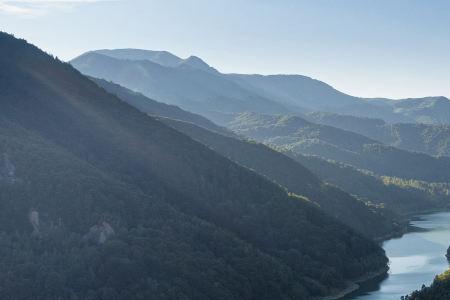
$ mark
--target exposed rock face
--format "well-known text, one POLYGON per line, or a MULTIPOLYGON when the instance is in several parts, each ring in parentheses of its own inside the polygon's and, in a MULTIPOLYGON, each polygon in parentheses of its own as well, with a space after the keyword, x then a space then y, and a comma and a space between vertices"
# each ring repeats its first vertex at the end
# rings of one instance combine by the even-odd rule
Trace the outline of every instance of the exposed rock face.
POLYGON ((99 224, 95 225, 91 227, 89 231, 84 237, 84 239, 100 244, 102 244, 105 242, 115 234, 114 230, 110 224, 106 222, 102 222, 99 224))
POLYGON ((40 221, 39 212, 34 210, 29 213, 29 220, 33 228, 33 235, 40 235, 40 221))
POLYGON ((8 155, 7 154, 3 154, 3 156, 1 160, 0 161, 0 183, 12 184, 16 183, 17 180, 16 175, 16 169, 12 162, 10 160, 8 155))

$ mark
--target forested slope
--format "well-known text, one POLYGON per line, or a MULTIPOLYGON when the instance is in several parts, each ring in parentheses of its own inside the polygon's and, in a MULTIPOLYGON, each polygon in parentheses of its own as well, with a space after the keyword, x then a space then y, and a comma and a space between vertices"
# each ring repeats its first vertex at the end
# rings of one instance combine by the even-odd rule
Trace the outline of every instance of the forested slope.
POLYGON ((106 90, 119 96, 125 101, 147 113, 162 116, 158 119, 204 144, 226 157, 263 175, 288 189, 288 191, 307 197, 318 204, 325 211, 361 233, 373 238, 395 234, 402 233, 406 226, 402 221, 385 211, 371 207, 332 186, 327 185, 320 181, 314 174, 297 162, 278 152, 269 148, 265 145, 240 139, 236 136, 229 137, 227 131, 223 132, 228 136, 216 133, 214 128, 209 126, 212 130, 204 129, 203 123, 189 118, 189 113, 180 109, 176 119, 165 113, 171 106, 149 99, 142 95, 138 97, 131 91, 118 85, 107 84, 103 81, 94 80, 101 83, 106 90), (379 223, 377 227, 371 226, 374 222, 379 223), (154 110, 154 103, 160 104, 154 110), (158 108, 168 106, 163 109, 158 108))
POLYGON ((300 198, 288 196, 284 190, 263 177, 236 164, 190 138, 133 108, 113 95, 107 93, 67 64, 62 63, 22 40, 0 32, 0 112, 2 161, 1 166, 1 241, 0 278, 3 284, 0 294, 1 299, 63 299, 307 299, 314 296, 325 295, 344 288, 347 280, 384 268, 387 262, 383 251, 378 245, 324 214, 314 205, 300 198))
POLYGON ((233 136, 234 135, 231 131, 217 125, 212 122, 203 116, 186 111, 174 105, 167 104, 150 99, 139 93, 132 91, 112 82, 110 82, 97 78, 89 77, 93 81, 110 93, 115 95, 126 102, 135 107, 141 111, 154 116, 164 117, 176 120, 180 120, 198 125, 212 131, 221 133, 221 134, 233 136))
POLYGON ((318 177, 324 181, 332 184, 338 186, 349 193, 356 196, 365 201, 370 202, 376 205, 380 205, 399 214, 410 214, 433 210, 444 210, 450 208, 449 183, 433 183, 416 180, 408 180, 400 178, 384 176, 380 176, 366 170, 361 170, 349 165, 325 159, 312 155, 303 155, 289 151, 284 153, 290 156, 314 172, 318 177))
POLYGON ((316 112, 308 114, 306 117, 314 122, 339 128, 350 131, 355 132, 388 145, 407 150, 426 153, 430 155, 445 156, 450 156, 450 125, 446 124, 427 124, 405 123, 399 123, 389 124, 380 119, 360 118, 352 116, 316 112))
POLYGON ((229 125, 229 128, 243 135, 296 153, 314 155, 349 164, 361 169, 367 169, 379 175, 421 180, 432 182, 450 182, 450 157, 434 157, 421 153, 411 152, 388 146, 359 134, 329 126, 313 123, 297 116, 271 115, 264 115, 252 113, 239 114, 229 125))

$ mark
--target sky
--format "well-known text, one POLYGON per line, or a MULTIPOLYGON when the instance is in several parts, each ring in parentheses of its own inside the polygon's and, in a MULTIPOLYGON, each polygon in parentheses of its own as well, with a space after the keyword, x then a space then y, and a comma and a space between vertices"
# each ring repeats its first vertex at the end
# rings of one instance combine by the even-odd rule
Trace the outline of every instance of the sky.
POLYGON ((0 0, 0 29, 25 39, 63 60, 68 60, 88 50, 111 48, 136 48, 169 51, 181 57, 198 56, 222 72, 272 74, 301 74, 321 80, 348 94, 364 97, 404 98, 442 95, 450 98, 450 1, 442 0, 195 0, 0 0))

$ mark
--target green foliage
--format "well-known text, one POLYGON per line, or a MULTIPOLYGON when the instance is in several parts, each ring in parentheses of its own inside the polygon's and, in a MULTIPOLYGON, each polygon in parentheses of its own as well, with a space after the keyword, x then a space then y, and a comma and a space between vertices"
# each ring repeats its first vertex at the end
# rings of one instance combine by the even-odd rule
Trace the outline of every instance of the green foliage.
POLYGON ((0 33, 0 129, 0 167, 2 171, 0 195, 0 299, 128 299, 308 299, 344 288, 348 280, 386 267, 387 260, 382 249, 376 244, 325 214, 314 205, 295 197, 290 197, 282 188, 259 175, 234 163, 181 133, 142 113, 102 89, 68 65, 62 63, 23 41, 0 33), (91 231, 106 224, 115 232, 105 240, 91 238, 91 231))
POLYGON ((332 186, 323 183, 312 173, 301 164, 286 156, 262 144, 244 141, 214 133, 191 124, 163 118, 162 121, 208 146, 226 157, 263 175, 286 188, 291 192, 304 196, 316 203, 326 212, 358 231, 372 238, 376 238, 402 232, 406 227, 406 223, 398 217, 384 212, 377 208, 368 206, 363 202, 332 186), (372 226, 375 222, 379 226, 372 226))
POLYGON ((446 124, 424 124, 408 123, 388 124, 379 119, 360 118, 352 116, 326 113, 310 113, 307 118, 318 123, 335 127, 358 133, 391 146, 410 151, 414 151, 426 153, 430 155, 446 156, 450 156, 450 125, 446 124))
POLYGON ((246 113, 240 115, 229 124, 230 128, 238 133, 276 147, 281 147, 285 150, 304 155, 314 155, 352 165, 357 168, 369 170, 379 175, 434 182, 450 182, 450 157, 433 157, 425 154, 407 151, 384 145, 379 142, 358 134, 329 126, 312 123, 296 116, 274 116, 246 113))
POLYGON ((415 291, 409 295, 401 297, 402 300, 445 300, 450 299, 450 270, 448 270, 443 273, 435 277, 435 278, 431 286, 427 287, 423 285, 421 289, 415 291))
POLYGON ((316 156, 306 156, 289 152, 285 152, 290 156, 310 169, 323 180, 337 186, 367 202, 369 202, 379 207, 383 207, 401 214, 406 214, 419 213, 424 211, 449 208, 450 198, 448 194, 448 184, 444 183, 431 183, 415 180, 407 180, 395 177, 379 176, 366 170, 361 170, 345 164, 330 160, 326 160, 316 156))

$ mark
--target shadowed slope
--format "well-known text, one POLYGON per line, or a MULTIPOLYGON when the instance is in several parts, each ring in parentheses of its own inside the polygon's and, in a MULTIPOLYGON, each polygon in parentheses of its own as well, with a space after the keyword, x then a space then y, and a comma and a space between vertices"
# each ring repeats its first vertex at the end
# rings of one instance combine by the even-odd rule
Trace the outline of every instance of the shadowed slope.
POLYGON ((7 287, 0 291, 3 299, 29 299, 29 292, 36 299, 64 299, 77 297, 83 299, 181 299, 297 299, 329 294, 344 287, 347 280, 386 267, 386 259, 380 247, 331 218, 306 201, 286 194, 279 186, 219 155, 192 139, 148 116, 100 88, 67 64, 63 64, 23 41, 1 33, 0 44, 3 54, 0 58, 0 122, 5 142, 2 146, 7 155, 2 166, 8 176, 4 184, 14 183, 1 198, 4 228, 1 233, 3 246, 0 276, 7 287), (92 239, 90 234, 85 238, 87 231, 103 235, 107 230, 109 239, 92 239), (73 173, 75 178, 64 176, 64 171, 73 173), (16 184, 23 184, 30 189, 16 188, 16 184), (30 279, 37 284, 29 286, 30 279))

